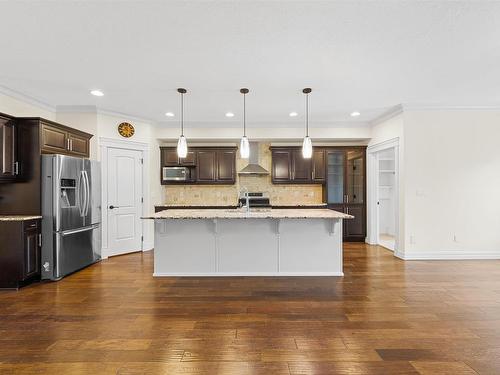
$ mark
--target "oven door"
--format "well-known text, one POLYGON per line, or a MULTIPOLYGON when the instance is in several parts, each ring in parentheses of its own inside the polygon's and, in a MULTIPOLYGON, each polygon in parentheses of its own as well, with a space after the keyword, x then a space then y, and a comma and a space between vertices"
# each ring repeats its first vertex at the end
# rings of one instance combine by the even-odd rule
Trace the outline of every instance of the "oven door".
POLYGON ((162 180, 165 181, 184 181, 189 180, 190 172, 189 174, 189 169, 185 167, 163 167, 162 170, 162 180))

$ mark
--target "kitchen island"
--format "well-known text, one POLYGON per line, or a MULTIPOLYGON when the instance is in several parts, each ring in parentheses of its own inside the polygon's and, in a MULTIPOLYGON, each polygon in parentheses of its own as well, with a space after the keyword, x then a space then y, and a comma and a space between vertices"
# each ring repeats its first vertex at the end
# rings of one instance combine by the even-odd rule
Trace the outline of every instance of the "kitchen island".
POLYGON ((354 217, 328 209, 252 209, 248 212, 241 209, 210 209, 198 210, 173 209, 158 212, 143 219, 155 219, 154 276, 342 276, 342 220, 354 217))

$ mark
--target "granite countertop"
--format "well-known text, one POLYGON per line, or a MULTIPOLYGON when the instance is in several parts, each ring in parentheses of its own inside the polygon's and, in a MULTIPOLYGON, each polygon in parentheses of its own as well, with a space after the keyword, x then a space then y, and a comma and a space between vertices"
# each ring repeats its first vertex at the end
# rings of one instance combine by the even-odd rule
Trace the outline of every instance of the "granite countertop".
POLYGON ((42 217, 43 216, 35 215, 0 215, 0 221, 25 221, 30 220, 41 219, 42 217))
POLYGON ((253 208, 249 213, 241 209, 205 209, 201 210, 183 209, 171 209, 158 212, 149 216, 143 217, 143 219, 214 219, 218 218, 223 219, 244 219, 248 218, 271 219, 307 219, 311 218, 326 219, 351 219, 355 217, 346 214, 328 209, 271 209, 253 208))

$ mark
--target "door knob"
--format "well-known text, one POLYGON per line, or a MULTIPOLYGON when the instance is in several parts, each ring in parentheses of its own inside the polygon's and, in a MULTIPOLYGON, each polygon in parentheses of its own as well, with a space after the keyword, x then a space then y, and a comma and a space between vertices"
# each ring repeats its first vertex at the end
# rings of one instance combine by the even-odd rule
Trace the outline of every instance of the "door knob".
POLYGON ((111 205, 110 204, 109 209, 111 209, 118 208, 118 207, 111 205))

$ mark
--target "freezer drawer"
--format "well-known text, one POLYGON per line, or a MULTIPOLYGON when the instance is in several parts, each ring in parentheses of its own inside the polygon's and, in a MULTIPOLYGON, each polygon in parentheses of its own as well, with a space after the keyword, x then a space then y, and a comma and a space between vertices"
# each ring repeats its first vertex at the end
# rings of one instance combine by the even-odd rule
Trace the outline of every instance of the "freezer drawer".
POLYGON ((54 249, 53 254, 48 254, 43 252, 42 257, 42 278, 56 280, 98 261, 101 259, 101 229, 99 224, 68 231, 54 233, 54 249))

